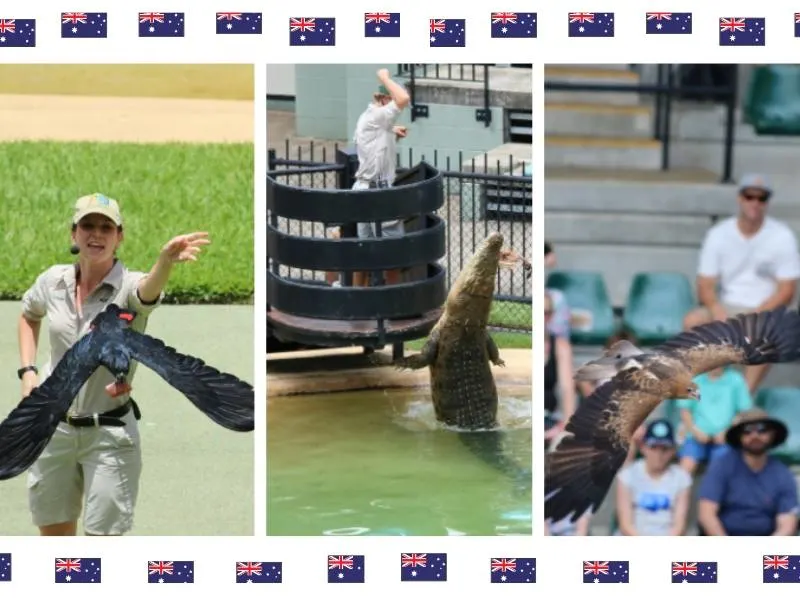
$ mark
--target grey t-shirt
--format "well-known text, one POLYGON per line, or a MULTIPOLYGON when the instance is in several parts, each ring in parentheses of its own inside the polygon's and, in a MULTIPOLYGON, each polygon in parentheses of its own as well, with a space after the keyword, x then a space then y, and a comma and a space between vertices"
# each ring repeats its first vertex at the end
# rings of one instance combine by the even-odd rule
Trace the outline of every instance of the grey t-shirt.
POLYGON ((390 183, 394 180, 396 167, 396 142, 393 127, 401 111, 393 100, 387 104, 382 106, 372 102, 361 115, 357 122, 354 137, 359 163, 359 167, 355 177, 367 181, 385 181, 390 183))
POLYGON ((691 476, 676 464, 671 464, 660 478, 652 478, 646 471, 644 459, 639 459, 619 472, 618 479, 629 489, 634 505, 634 527, 639 535, 668 535, 673 522, 673 514, 677 497, 680 493, 691 486, 691 476))

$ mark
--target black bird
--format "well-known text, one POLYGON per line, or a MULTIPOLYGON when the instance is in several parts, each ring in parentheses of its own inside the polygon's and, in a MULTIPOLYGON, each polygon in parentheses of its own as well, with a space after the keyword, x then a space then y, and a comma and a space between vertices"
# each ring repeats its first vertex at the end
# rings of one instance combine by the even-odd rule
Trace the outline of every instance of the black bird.
POLYGON ((236 432, 248 432, 254 430, 254 391, 252 386, 231 374, 221 372, 195 357, 179 353, 156 338, 130 329, 136 312, 123 310, 111 303, 90 325, 90 331, 68 350, 45 381, 20 402, 0 425, 0 480, 11 479, 29 468, 44 449, 81 388, 96 369, 102 366, 114 374, 117 386, 124 384, 132 361, 145 365, 182 393, 200 410, 219 425, 236 432))

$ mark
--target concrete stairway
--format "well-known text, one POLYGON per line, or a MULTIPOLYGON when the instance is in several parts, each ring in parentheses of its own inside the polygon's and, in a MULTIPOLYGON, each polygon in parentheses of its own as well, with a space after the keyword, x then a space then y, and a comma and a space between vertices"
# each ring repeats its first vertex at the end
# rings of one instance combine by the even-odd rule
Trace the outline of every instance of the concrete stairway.
MULTIPOLYGON (((545 92, 545 160, 548 167, 628 168, 646 170, 658 170, 661 164, 661 143, 652 139, 654 113, 653 102, 649 96, 632 92, 571 91, 549 90, 545 92)), ((626 65, 560 65, 545 67, 545 82, 626 85, 637 86, 641 76, 626 65)))

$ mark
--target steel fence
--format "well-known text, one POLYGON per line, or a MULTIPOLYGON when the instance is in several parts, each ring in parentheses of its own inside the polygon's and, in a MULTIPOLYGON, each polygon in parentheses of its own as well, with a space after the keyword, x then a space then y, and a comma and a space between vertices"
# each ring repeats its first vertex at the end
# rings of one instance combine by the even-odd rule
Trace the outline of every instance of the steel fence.
MULTIPOLYGON (((398 153, 398 176, 423 160, 443 172, 445 202, 438 213, 447 223, 447 252, 441 263, 446 268, 448 288, 452 284, 479 243, 491 232, 498 231, 503 234, 506 248, 511 248, 528 260, 532 260, 532 181, 529 163, 516 161, 510 155, 507 161, 488 162, 487 155, 466 160, 460 153, 455 161, 449 156, 442 162, 436 154, 415 156, 412 148, 407 153, 398 153)), ((349 187, 350 165, 337 163, 337 145, 310 145, 293 147, 287 139, 281 148, 270 148, 268 152, 268 168, 273 176, 290 185, 312 188, 336 188, 349 187)), ((520 266, 512 270, 501 269, 498 275, 491 325, 493 329, 526 332, 531 330, 532 281, 520 266)), ((301 236, 322 237, 331 235, 323 223, 287 222, 280 225, 281 229, 301 236)), ((325 282, 325 273, 283 268, 287 277, 325 282)))

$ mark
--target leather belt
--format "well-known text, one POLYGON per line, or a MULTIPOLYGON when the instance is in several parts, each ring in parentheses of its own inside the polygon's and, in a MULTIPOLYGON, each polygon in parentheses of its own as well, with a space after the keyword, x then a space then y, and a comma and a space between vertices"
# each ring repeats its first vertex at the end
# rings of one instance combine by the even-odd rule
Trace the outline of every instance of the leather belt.
POLYGON ((76 417, 65 415, 60 421, 76 427, 125 426, 125 422, 120 419, 132 410, 137 421, 141 419, 141 413, 138 406, 131 397, 128 402, 118 408, 102 413, 95 413, 91 415, 76 417))

